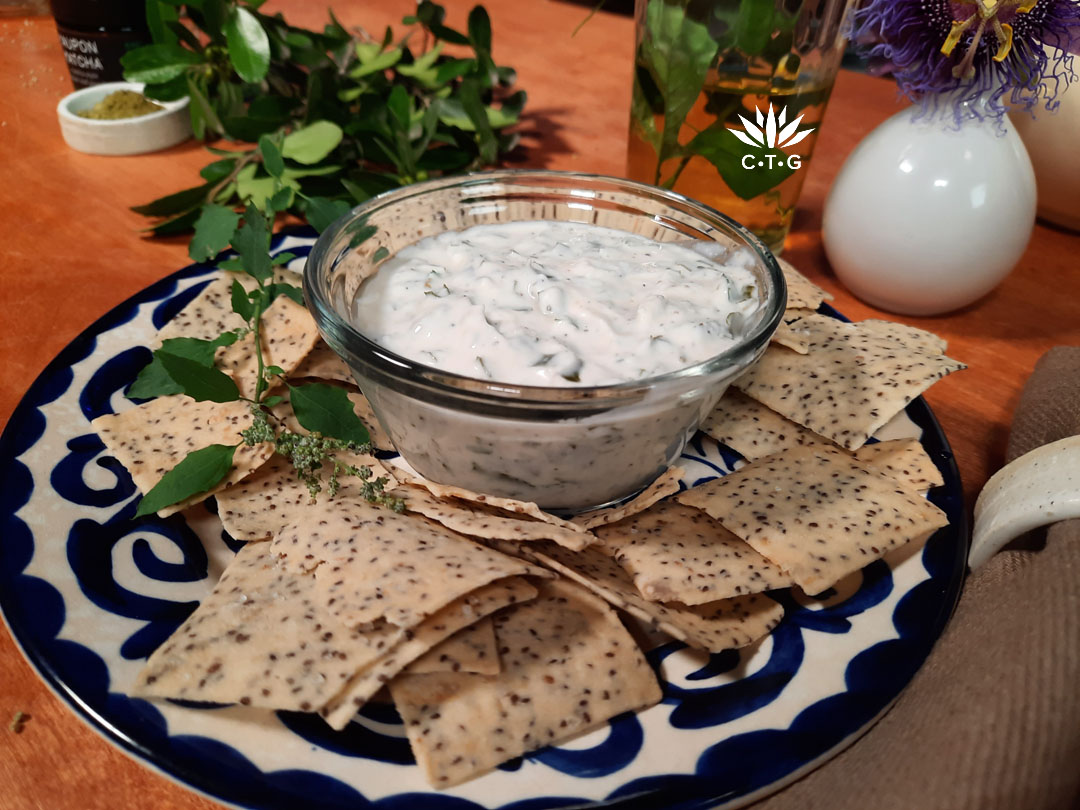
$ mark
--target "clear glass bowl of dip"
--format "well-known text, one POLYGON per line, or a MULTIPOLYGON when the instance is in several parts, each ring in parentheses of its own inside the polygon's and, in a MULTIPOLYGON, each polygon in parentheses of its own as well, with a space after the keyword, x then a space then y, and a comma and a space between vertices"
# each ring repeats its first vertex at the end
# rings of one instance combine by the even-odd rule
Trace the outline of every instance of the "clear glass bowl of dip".
POLYGON ((773 255, 753 234, 723 214, 674 192, 636 182, 603 176, 536 170, 506 170, 418 183, 374 197, 337 221, 322 234, 310 253, 303 277, 306 299, 325 341, 345 360, 394 445, 413 468, 429 479, 489 494, 535 502, 547 510, 578 512, 611 504, 636 493, 672 464, 729 384, 761 356, 782 315, 787 298, 783 275, 773 255), (350 318, 353 301, 363 281, 397 251, 428 236, 481 224, 527 220, 569 220, 637 233, 660 242, 703 240, 722 246, 711 250, 749 251, 761 305, 734 347, 694 365, 646 379, 604 386, 541 387, 499 383, 447 372, 397 355, 371 341, 350 318))

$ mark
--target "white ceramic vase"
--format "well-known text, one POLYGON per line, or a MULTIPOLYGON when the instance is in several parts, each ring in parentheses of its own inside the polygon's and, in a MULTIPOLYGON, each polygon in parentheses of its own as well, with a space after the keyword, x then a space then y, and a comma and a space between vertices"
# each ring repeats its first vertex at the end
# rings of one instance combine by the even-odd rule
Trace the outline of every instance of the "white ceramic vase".
POLYGON ((831 190, 824 209, 823 238, 827 256, 839 279, 859 298, 876 307, 903 314, 932 316, 970 305, 994 288, 1015 266, 1027 244, 1035 223, 1036 193, 1033 166, 1023 144, 1007 118, 999 122, 971 114, 957 125, 951 104, 940 104, 937 112, 923 114, 920 107, 910 107, 891 117, 867 136, 847 159, 831 190))

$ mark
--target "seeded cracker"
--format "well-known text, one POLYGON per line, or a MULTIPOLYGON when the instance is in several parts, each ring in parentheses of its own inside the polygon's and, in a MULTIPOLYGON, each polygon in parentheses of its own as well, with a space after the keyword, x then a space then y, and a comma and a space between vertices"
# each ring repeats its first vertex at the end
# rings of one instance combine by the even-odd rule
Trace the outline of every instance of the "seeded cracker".
POLYGON ((519 542, 549 539, 572 549, 582 549, 595 540, 593 535, 542 521, 509 516, 504 512, 452 498, 438 498, 425 489, 414 486, 401 486, 393 493, 405 500, 407 511, 423 515, 458 533, 482 538, 507 540, 519 542))
MULTIPOLYGON (((192 452, 214 444, 233 445, 241 441, 240 431, 252 425, 252 417, 247 402, 216 403, 195 401, 184 395, 162 396, 116 414, 103 415, 91 422, 109 451, 129 472, 136 486, 145 494, 170 470, 192 452)), ((273 453, 272 445, 265 443, 250 447, 241 444, 235 451, 233 467, 222 482, 206 493, 202 493, 158 512, 162 517, 175 513, 244 478, 266 461, 273 453)))
POLYGON ((539 598, 501 612, 494 619, 504 668, 497 677, 450 673, 399 677, 389 687, 404 724, 414 754, 431 785, 443 789, 470 779, 515 756, 564 740, 626 711, 651 706, 660 700, 661 692, 654 673, 614 613, 599 600, 569 582, 541 582, 539 598))
MULTIPOLYGON (((222 272, 220 276, 212 281, 186 306, 157 332, 152 348, 160 347, 162 341, 169 338, 184 337, 212 340, 227 331, 245 327, 247 322, 232 310, 231 291, 233 280, 238 281, 248 291, 255 289, 258 282, 246 274, 222 272)), ((296 273, 280 268, 274 272, 273 283, 299 283, 300 277, 296 273)))
POLYGON ((547 572, 483 547, 432 522, 361 501, 350 502, 336 499, 325 502, 323 514, 317 519, 302 519, 286 527, 271 542, 272 552, 283 557, 290 570, 310 571, 313 567, 323 601, 336 618, 350 628, 382 620, 409 629, 454 600, 490 582, 512 576, 528 574, 544 576, 547 572))
POLYGON ((925 330, 892 321, 869 319, 858 323, 861 328, 885 338, 891 338, 899 342, 908 344, 920 351, 931 354, 944 354, 947 349, 947 341, 935 334, 925 330))
POLYGON ((671 467, 663 473, 644 490, 631 500, 618 506, 596 510, 573 518, 573 522, 587 529, 614 523, 632 515, 642 512, 669 495, 679 491, 679 482, 685 474, 679 467, 671 467))
POLYGON ((630 518, 597 530, 601 550, 611 555, 633 578, 633 582, 644 597, 651 601, 677 601, 690 605, 791 586, 791 578, 777 566, 701 511, 672 501, 666 501, 630 518))
POLYGON ((940 472, 917 439, 909 438, 867 444, 855 452, 855 458, 867 466, 892 478, 901 484, 915 491, 924 491, 944 484, 944 480, 940 472))
POLYGON ((734 383, 740 390, 788 418, 850 450, 860 448, 873 433, 934 382, 965 365, 932 350, 931 338, 911 331, 903 341, 900 333, 874 325, 850 324, 817 314, 801 319, 811 336, 809 355, 801 355, 781 347, 770 346, 757 365, 734 383))
POLYGON ((455 633, 502 608, 533 599, 537 593, 537 589, 522 578, 509 578, 481 587, 449 604, 407 633, 404 639, 373 664, 356 674, 348 683, 344 690, 322 708, 320 713, 329 725, 336 730, 344 728, 360 708, 407 666, 455 633))
POLYGON ((777 256, 777 261, 784 275, 787 287, 787 309, 803 309, 816 310, 824 300, 832 300, 833 296, 812 282, 802 274, 789 262, 777 256))
POLYGON ((715 408, 701 423, 701 430, 734 450, 749 461, 795 447, 804 446, 834 447, 831 442, 782 416, 770 408, 730 387, 723 395, 715 408))
POLYGON ((325 380, 332 380, 355 385, 355 380, 349 368, 339 355, 335 352, 323 341, 319 340, 313 349, 297 367, 290 376, 298 378, 315 378, 325 380))
POLYGON ((459 631, 417 659, 404 670, 404 674, 424 674, 434 672, 462 672, 495 675, 501 670, 492 620, 486 617, 459 631))
MULTIPOLYGON (((287 296, 281 294, 261 316, 260 325, 264 365, 279 366, 288 376, 312 349, 319 338, 317 326, 307 309, 287 296)), ((218 349, 215 364, 234 379, 243 397, 254 398, 258 377, 258 360, 252 333, 228 347, 218 349)))
MULTIPOLYGON (((750 461, 800 446, 836 447, 831 442, 781 416, 764 405, 730 388, 702 424, 702 430, 730 447, 750 461)), ((943 483, 941 474, 917 439, 907 438, 865 444, 854 452, 854 458, 915 491, 923 491, 943 483)))
POLYGON ((388 626, 366 633, 351 632, 330 618, 317 603, 313 576, 288 571, 278 563, 265 544, 247 544, 231 561, 215 588, 183 625, 152 654, 136 681, 133 693, 140 696, 234 703, 284 710, 314 711, 337 693, 354 673, 375 661, 404 636, 404 630, 388 626))
POLYGON ((814 311, 807 309, 789 309, 784 314, 776 330, 770 339, 773 343, 777 343, 801 354, 807 354, 809 350, 810 337, 801 322, 802 318, 814 311))
POLYGON ((781 620, 784 612, 782 606, 763 595, 755 594, 690 606, 676 602, 664 603, 650 601, 644 598, 635 586, 629 574, 610 557, 592 548, 577 553, 568 551, 550 543, 541 543, 528 546, 528 556, 586 587, 616 607, 694 647, 713 652, 746 646, 769 633, 781 620))
POLYGON ((425 488, 433 495, 443 498, 454 498, 484 504, 497 509, 524 515, 578 532, 587 533, 587 529, 573 522, 565 520, 544 511, 535 503, 477 493, 464 488, 436 483, 417 476, 404 481, 409 485, 425 488))
MULTIPOLYGON (((291 462, 281 455, 275 455, 249 477, 217 495, 218 514, 226 531, 236 540, 257 541, 269 539, 287 525, 304 518, 312 519, 321 515, 324 501, 330 497, 325 487, 314 502, 307 485, 299 479, 291 462)), ((393 479, 377 460, 369 456, 343 452, 330 455, 343 463, 358 467, 365 466, 372 470, 372 480, 382 477, 388 478, 387 490, 393 485, 393 479)), ((362 481, 357 477, 343 474, 339 476, 340 488, 334 498, 345 500, 363 500, 361 489, 362 481)), ((329 474, 329 462, 323 470, 329 474)))
POLYGON ((946 514, 925 499, 899 486, 882 473, 875 472, 838 449, 802 447, 756 461, 735 472, 675 496, 678 501, 705 511, 791 575, 794 582, 810 594, 817 594, 896 547, 947 524, 946 514))

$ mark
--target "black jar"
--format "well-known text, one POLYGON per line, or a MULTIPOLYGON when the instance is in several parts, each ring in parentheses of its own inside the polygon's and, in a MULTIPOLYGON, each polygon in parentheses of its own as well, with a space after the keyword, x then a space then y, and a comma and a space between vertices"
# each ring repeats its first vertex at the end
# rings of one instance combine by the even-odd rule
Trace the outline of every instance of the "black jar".
POLYGON ((101 83, 123 80, 120 58, 129 50, 152 42, 145 17, 145 0, 50 0, 64 54, 74 86, 79 88, 101 83))

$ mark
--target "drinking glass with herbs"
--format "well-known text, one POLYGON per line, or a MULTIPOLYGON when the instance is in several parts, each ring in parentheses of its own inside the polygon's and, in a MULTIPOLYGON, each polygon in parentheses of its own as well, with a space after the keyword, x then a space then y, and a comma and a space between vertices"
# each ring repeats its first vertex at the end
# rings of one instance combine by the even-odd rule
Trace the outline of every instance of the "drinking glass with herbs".
POLYGON ((774 251, 779 252, 787 235, 844 48, 843 19, 853 0, 636 0, 636 49, 627 174, 630 178, 673 189, 713 206, 748 227, 774 251))

